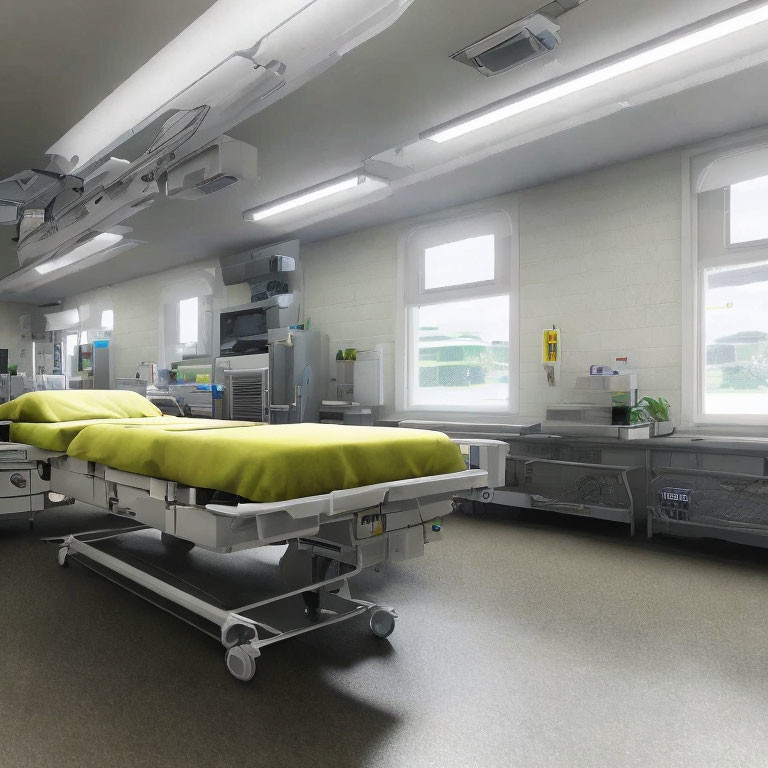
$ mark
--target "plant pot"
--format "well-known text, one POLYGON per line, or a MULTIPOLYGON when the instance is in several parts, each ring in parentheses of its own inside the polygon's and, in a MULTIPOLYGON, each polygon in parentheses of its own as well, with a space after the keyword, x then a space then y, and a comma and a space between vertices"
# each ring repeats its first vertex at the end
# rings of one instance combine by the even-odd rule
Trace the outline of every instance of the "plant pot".
POLYGON ((337 386, 352 386, 354 383, 354 369, 355 361, 344 360, 344 361, 336 360, 336 382, 337 386))
POLYGON ((673 423, 667 419, 666 421, 656 421, 651 423, 651 432, 653 437, 658 437, 672 434, 674 427, 673 423))

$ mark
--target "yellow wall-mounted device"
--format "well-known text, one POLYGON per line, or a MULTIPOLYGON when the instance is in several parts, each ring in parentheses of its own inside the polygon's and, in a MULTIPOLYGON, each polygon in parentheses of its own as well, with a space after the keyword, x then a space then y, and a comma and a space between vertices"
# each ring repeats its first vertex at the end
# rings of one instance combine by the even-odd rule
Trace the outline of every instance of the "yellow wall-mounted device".
POLYGON ((553 327, 552 329, 547 329, 543 331, 543 343, 542 347, 543 361, 546 364, 559 362, 559 330, 553 327))

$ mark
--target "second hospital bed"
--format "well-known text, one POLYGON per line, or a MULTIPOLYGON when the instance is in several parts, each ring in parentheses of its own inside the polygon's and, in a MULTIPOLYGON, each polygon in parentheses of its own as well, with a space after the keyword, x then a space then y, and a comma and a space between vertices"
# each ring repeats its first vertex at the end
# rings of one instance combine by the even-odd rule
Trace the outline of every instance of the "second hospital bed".
POLYGON ((394 628, 394 610, 351 597, 347 580, 364 569, 386 561, 400 562, 423 555, 425 544, 440 539, 443 519, 456 493, 491 486, 503 475, 506 445, 480 439, 460 446, 443 435, 414 430, 306 424, 274 425, 162 417, 135 393, 42 392, 0 407, 0 418, 11 419, 9 439, 38 469, 29 494, 85 502, 131 521, 131 529, 66 536, 61 545, 58 562, 65 566, 71 557, 217 636, 225 647, 227 668, 237 679, 251 679, 262 646, 367 612, 374 635, 388 636, 394 628), (224 608, 156 572, 121 556, 114 546, 115 538, 148 529, 158 530, 170 552, 179 554, 197 547, 223 554, 275 544, 288 544, 279 563, 288 590, 247 605, 224 608), (274 605, 301 596, 306 611, 279 625, 274 619, 274 605))

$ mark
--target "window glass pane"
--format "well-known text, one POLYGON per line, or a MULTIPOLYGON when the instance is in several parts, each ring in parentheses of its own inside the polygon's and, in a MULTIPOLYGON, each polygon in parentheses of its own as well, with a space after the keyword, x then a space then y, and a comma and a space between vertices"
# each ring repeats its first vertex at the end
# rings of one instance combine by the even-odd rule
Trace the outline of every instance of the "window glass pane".
POLYGON ((411 378, 411 406, 454 406, 507 408, 509 395, 509 295, 467 301, 449 302, 412 309, 412 328, 415 337, 412 341, 413 359, 410 366, 411 378))
POLYGON ((66 364, 64 371, 69 376, 77 375, 77 353, 78 337, 76 333, 66 334, 65 343, 66 364))
POLYGON ((198 298, 194 297, 189 299, 179 301, 179 343, 197 343, 198 339, 198 298))
POLYGON ((495 252, 495 235, 484 235, 425 249, 424 282, 424 290, 489 281, 494 280, 495 252))
POLYGON ((70 357, 75 355, 77 347, 77 334, 70 334, 66 336, 66 355, 70 357))
POLYGON ((101 318, 101 324, 102 328, 107 329, 113 329, 113 310, 103 310, 101 318))
POLYGON ((768 239, 768 175, 759 178, 735 184, 730 187, 730 243, 735 244, 759 240, 768 239))
POLYGON ((736 267, 710 269, 705 271, 705 358, 704 413, 710 415, 763 415, 768 414, 768 261, 736 267))

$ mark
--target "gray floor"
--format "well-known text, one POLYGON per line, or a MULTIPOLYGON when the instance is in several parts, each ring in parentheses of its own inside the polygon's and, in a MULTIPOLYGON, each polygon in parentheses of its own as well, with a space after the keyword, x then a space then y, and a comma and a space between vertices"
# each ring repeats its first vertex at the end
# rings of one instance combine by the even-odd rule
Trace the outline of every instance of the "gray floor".
POLYGON ((444 542, 430 547, 425 559, 359 576, 356 590, 395 605, 402 617, 390 642, 374 640, 363 621, 334 627, 266 649, 252 684, 238 683, 225 672, 222 651, 213 640, 83 568, 59 569, 54 547, 39 538, 70 530, 100 527, 107 519, 82 507, 41 514, 34 532, 18 525, 0 524, 0 767, 87 766, 323 766, 555 767, 693 766, 768 766, 768 554, 758 550, 668 541, 629 541, 623 529, 590 521, 515 519, 503 514, 478 519, 450 517, 444 542))

